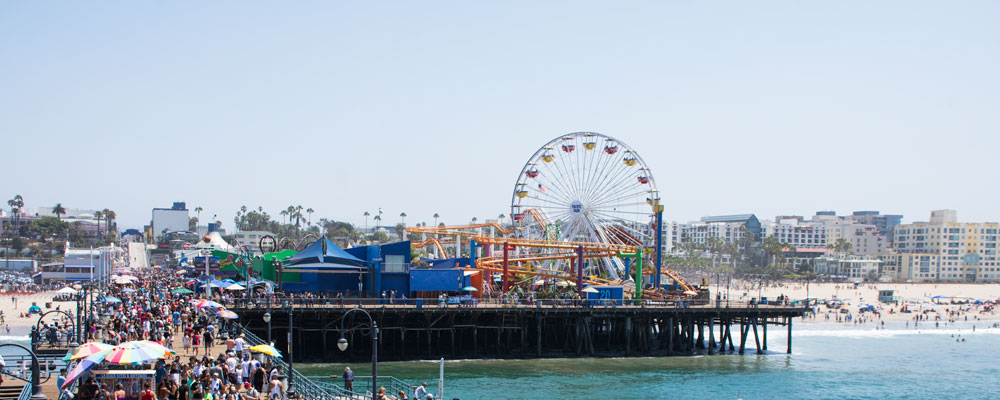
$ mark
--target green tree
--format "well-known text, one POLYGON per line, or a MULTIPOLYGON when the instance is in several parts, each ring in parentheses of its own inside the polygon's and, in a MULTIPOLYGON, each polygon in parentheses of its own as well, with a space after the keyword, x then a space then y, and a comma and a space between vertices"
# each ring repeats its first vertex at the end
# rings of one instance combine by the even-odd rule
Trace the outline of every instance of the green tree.
POLYGON ((68 223, 62 221, 56 217, 51 217, 45 216, 30 222, 24 226, 25 236, 44 242, 54 239, 56 237, 60 237, 65 234, 69 227, 68 223))
POLYGON ((53 214, 55 214, 57 218, 61 220, 61 215, 65 215, 68 211, 63 207, 61 203, 57 203, 53 208, 53 214))
POLYGON ((308 215, 308 225, 310 226, 312 225, 311 220, 311 216, 314 212, 314 209, 310 208, 308 208, 305 210, 308 215))

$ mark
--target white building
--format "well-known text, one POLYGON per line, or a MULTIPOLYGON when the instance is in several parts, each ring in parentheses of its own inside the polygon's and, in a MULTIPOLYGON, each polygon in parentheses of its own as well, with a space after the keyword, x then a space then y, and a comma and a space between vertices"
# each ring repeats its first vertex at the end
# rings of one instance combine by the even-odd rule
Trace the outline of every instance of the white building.
POLYGON ((184 202, 174 202, 172 208, 153 208, 151 224, 154 241, 158 241, 164 232, 181 231, 188 231, 190 219, 188 210, 184 202))
POLYGON ((821 249, 826 248, 828 241, 827 227, 823 224, 809 221, 803 221, 802 217, 777 217, 775 221, 762 225, 765 232, 765 237, 773 237, 782 243, 790 244, 792 248, 805 249, 821 249))
POLYGON ((842 239, 851 244, 850 254, 868 255, 872 256, 890 252, 891 244, 888 236, 883 234, 877 225, 856 222, 854 216, 843 217, 835 215, 830 212, 816 213, 811 222, 824 225, 826 231, 828 244, 833 244, 842 239))
POLYGON ((814 264, 815 272, 833 277, 837 277, 854 280, 877 280, 880 276, 880 270, 879 265, 883 262, 876 258, 864 256, 827 254, 819 257, 814 260, 814 264))
POLYGON ((936 255, 940 257, 939 268, 934 275, 926 278, 935 280, 976 282, 981 281, 1000 281, 1000 261, 997 251, 1000 246, 1000 224, 994 222, 978 223, 957 223, 957 213, 953 210, 936 210, 931 213, 930 221, 898 225, 895 229, 895 250, 900 253, 918 253, 936 255))
POLYGON ((115 264, 124 252, 120 247, 114 246, 89 249, 73 249, 67 244, 63 263, 53 263, 42 265, 42 271, 40 276, 41 282, 62 281, 96 281, 106 279, 111 276, 115 264))

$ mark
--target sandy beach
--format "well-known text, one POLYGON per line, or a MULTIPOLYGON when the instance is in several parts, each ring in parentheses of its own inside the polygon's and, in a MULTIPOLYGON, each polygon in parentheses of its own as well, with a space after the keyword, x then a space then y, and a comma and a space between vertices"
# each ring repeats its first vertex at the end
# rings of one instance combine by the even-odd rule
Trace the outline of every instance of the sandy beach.
MULTIPOLYGON (((950 299, 933 299, 934 295, 955 298, 993 300, 1000 296, 1000 283, 981 284, 922 283, 918 284, 892 283, 864 283, 855 288, 853 283, 809 283, 808 290, 805 283, 793 282, 782 282, 767 284, 760 288, 756 282, 737 281, 732 283, 729 289, 730 299, 736 301, 746 301, 759 295, 772 300, 783 294, 793 300, 809 298, 815 298, 821 300, 836 298, 841 299, 850 313, 856 315, 859 307, 863 305, 873 305, 879 313, 875 316, 868 314, 861 321, 866 322, 873 320, 902 320, 913 319, 916 314, 921 314, 925 311, 932 312, 930 317, 933 321, 939 314, 943 320, 947 321, 949 312, 956 312, 952 319, 967 317, 984 320, 996 320, 1000 318, 994 310, 986 311, 981 307, 970 304, 962 305, 950 304, 950 299), (895 290, 895 296, 899 297, 903 303, 912 300, 914 305, 909 307, 913 313, 898 313, 902 305, 882 304, 878 302, 878 290, 895 290)), ((831 310, 821 304, 816 310, 820 315, 814 321, 827 321, 823 313, 839 314, 839 310, 831 310)), ((725 282, 721 288, 721 293, 726 294, 725 282)), ((716 284, 712 282, 713 294, 717 289, 716 284)), ((851 317, 850 322, 854 322, 857 318, 851 317)))
MULTIPOLYGON (((28 335, 32 326, 38 321, 38 315, 27 315, 27 310, 33 303, 42 308, 43 312, 58 309, 68 312, 74 316, 76 312, 76 302, 72 301, 64 302, 55 302, 51 301, 56 295, 56 291, 45 291, 29 294, 16 294, 6 293, 0 294, 0 309, 3 313, 4 323, 0 335, 17 336, 28 335), (51 302, 52 308, 46 308, 46 302, 51 302)), ((46 317, 46 321, 53 321, 58 318, 54 314, 46 317)))

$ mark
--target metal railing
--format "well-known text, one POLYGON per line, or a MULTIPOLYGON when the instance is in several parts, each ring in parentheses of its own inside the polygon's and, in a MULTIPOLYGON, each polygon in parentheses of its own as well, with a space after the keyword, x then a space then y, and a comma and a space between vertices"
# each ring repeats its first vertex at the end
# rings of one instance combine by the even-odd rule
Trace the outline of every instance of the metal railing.
POLYGON ((26 383, 23 387, 21 392, 19 395, 18 400, 30 400, 33 393, 32 392, 32 386, 30 383, 26 383))
POLYGON ((492 298, 483 299, 464 297, 456 297, 443 300, 436 299, 410 298, 405 299, 327 297, 323 298, 243 299, 230 299, 223 302, 227 307, 238 309, 280 309, 288 306, 289 302, 298 310, 305 309, 349 309, 354 307, 396 309, 473 308, 479 309, 542 308, 586 309, 649 308, 670 308, 713 307, 734 309, 757 308, 804 308, 797 302, 783 302, 771 301, 759 303, 752 301, 729 301, 704 298, 692 299, 564 299, 507 300, 492 298))
MULTIPOLYGON (((292 380, 293 388, 300 397, 306 399, 314 399, 318 400, 325 399, 332 399, 338 395, 317 384, 304 376, 296 370, 292 370, 292 380)), ((244 328, 243 332, 245 341, 251 346, 267 343, 244 328)), ((272 364, 278 367, 283 371, 288 371, 288 364, 280 358, 268 356, 272 364)))

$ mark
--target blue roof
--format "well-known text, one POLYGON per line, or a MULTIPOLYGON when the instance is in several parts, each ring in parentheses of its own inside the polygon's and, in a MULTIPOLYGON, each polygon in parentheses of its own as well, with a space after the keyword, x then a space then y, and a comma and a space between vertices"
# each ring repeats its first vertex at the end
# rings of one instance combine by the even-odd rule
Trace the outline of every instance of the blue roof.
POLYGON ((298 264, 306 264, 325 263, 347 265, 364 266, 364 261, 348 253, 334 244, 324 236, 318 240, 312 243, 286 261, 291 263, 287 266, 292 267, 298 264), (324 243, 326 248, 324 252, 324 243))

